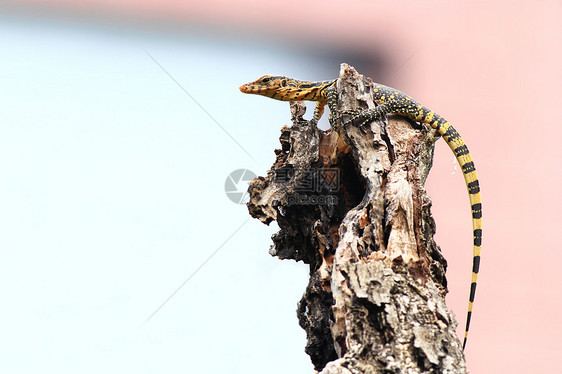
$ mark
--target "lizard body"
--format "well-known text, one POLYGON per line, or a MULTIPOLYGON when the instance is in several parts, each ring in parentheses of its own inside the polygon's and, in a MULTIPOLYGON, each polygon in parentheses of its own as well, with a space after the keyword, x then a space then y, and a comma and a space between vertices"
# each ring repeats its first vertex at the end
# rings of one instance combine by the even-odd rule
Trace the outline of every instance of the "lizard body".
MULTIPOLYGON (((427 123, 441 135, 453 152, 462 170, 468 191, 472 212, 473 240, 473 256, 472 275, 467 316, 463 345, 465 349, 469 330, 479 270, 482 233, 482 209, 479 182, 471 155, 463 139, 450 123, 441 116, 416 101, 407 95, 393 88, 374 83, 373 94, 375 100, 379 105, 373 109, 354 112, 350 122, 356 124, 364 124, 375 120, 389 113, 394 113, 408 118, 414 121, 427 123)), ((317 101, 312 122, 317 123, 324 111, 326 104, 330 109, 332 115, 337 115, 337 80, 312 82, 298 80, 282 76, 274 76, 266 75, 253 82, 240 86, 240 92, 261 95, 283 101, 317 101)))

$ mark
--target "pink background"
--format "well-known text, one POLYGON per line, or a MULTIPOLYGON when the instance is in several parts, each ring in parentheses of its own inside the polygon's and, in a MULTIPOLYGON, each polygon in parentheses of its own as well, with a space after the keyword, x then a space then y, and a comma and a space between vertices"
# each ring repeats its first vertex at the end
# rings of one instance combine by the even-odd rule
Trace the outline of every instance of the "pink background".
MULTIPOLYGON (((482 188, 484 229, 481 272, 466 357, 472 373, 499 373, 562 372, 559 358, 562 327, 559 316, 562 300, 560 288, 562 284, 560 233, 562 229, 560 187, 562 180, 559 148, 562 128, 559 122, 561 109, 561 3, 557 1, 472 2, 448 1, 400 1, 376 4, 365 1, 304 1, 286 0, 282 2, 198 0, 183 2, 169 0, 153 1, 126 0, 118 1, 18 1, 30 5, 30 9, 80 9, 79 14, 109 15, 135 21, 162 21, 185 25, 195 25, 245 38, 258 33, 265 37, 346 48, 368 54, 370 45, 386 55, 397 67, 410 58, 388 83, 406 92, 445 117, 457 128, 469 146, 477 167, 482 188), (339 21, 348 17, 355 20, 349 23, 339 21)), ((462 175, 444 142, 439 143, 434 167, 427 185, 434 204, 433 210, 438 227, 437 240, 449 262, 448 276, 449 287, 448 303, 459 319, 459 336, 463 329, 470 277, 471 249, 470 209, 462 175)), ((334 66, 333 78, 337 75, 338 66, 334 66)), ((256 76, 266 72, 256 71, 256 76)))

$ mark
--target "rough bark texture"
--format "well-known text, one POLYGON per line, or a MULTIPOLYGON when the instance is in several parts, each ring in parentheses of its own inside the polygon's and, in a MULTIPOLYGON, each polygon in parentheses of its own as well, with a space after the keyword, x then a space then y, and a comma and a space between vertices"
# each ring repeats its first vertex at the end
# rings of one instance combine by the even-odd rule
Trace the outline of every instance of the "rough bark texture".
MULTIPOLYGON (((281 129, 281 149, 276 151, 277 159, 266 177, 256 178, 250 185, 249 211, 252 216, 267 224, 276 219, 280 229, 272 238, 271 254, 281 259, 301 260, 310 265, 310 281, 297 309, 300 326, 307 331, 308 342, 305 351, 310 356, 315 369, 323 374, 342 373, 467 373, 460 343, 455 333, 456 321, 445 305, 446 283, 445 274, 446 262, 433 239, 435 224, 430 212, 431 202, 423 187, 432 163, 436 133, 431 129, 394 116, 360 127, 345 125, 346 116, 331 116, 333 130, 323 131, 303 120, 304 108, 303 103, 291 103, 293 125, 281 129)), ((371 80, 360 75, 350 66, 342 64, 338 86, 340 112, 374 107, 371 80)))

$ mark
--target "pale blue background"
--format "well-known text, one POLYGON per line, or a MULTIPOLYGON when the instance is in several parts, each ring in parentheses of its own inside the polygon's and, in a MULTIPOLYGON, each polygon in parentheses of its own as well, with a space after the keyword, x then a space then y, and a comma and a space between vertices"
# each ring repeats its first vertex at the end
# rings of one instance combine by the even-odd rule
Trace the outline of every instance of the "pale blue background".
POLYGON ((281 126, 289 123, 289 104, 239 93, 238 86, 268 72, 312 79, 328 79, 338 75, 338 66, 278 42, 266 47, 262 40, 247 41, 204 34, 123 28, 62 20, 34 19, 0 15, 0 373, 310 373, 313 367, 304 352, 305 335, 296 322, 296 305, 307 284, 308 266, 275 259, 267 253, 275 229, 249 219, 246 206, 233 204, 224 194, 224 181, 230 172, 243 167, 263 176, 273 161, 281 126), (237 229, 241 228, 199 272, 146 324, 145 320, 237 229), (150 53, 253 157, 249 157, 146 53, 150 53))

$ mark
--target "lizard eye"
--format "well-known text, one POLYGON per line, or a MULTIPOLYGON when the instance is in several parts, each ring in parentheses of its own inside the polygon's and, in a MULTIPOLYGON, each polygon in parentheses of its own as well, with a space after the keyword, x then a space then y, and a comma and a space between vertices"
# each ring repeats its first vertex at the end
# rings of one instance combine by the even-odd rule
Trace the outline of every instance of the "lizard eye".
POLYGON ((267 83, 272 79, 269 77, 265 77, 261 79, 262 83, 267 83))

